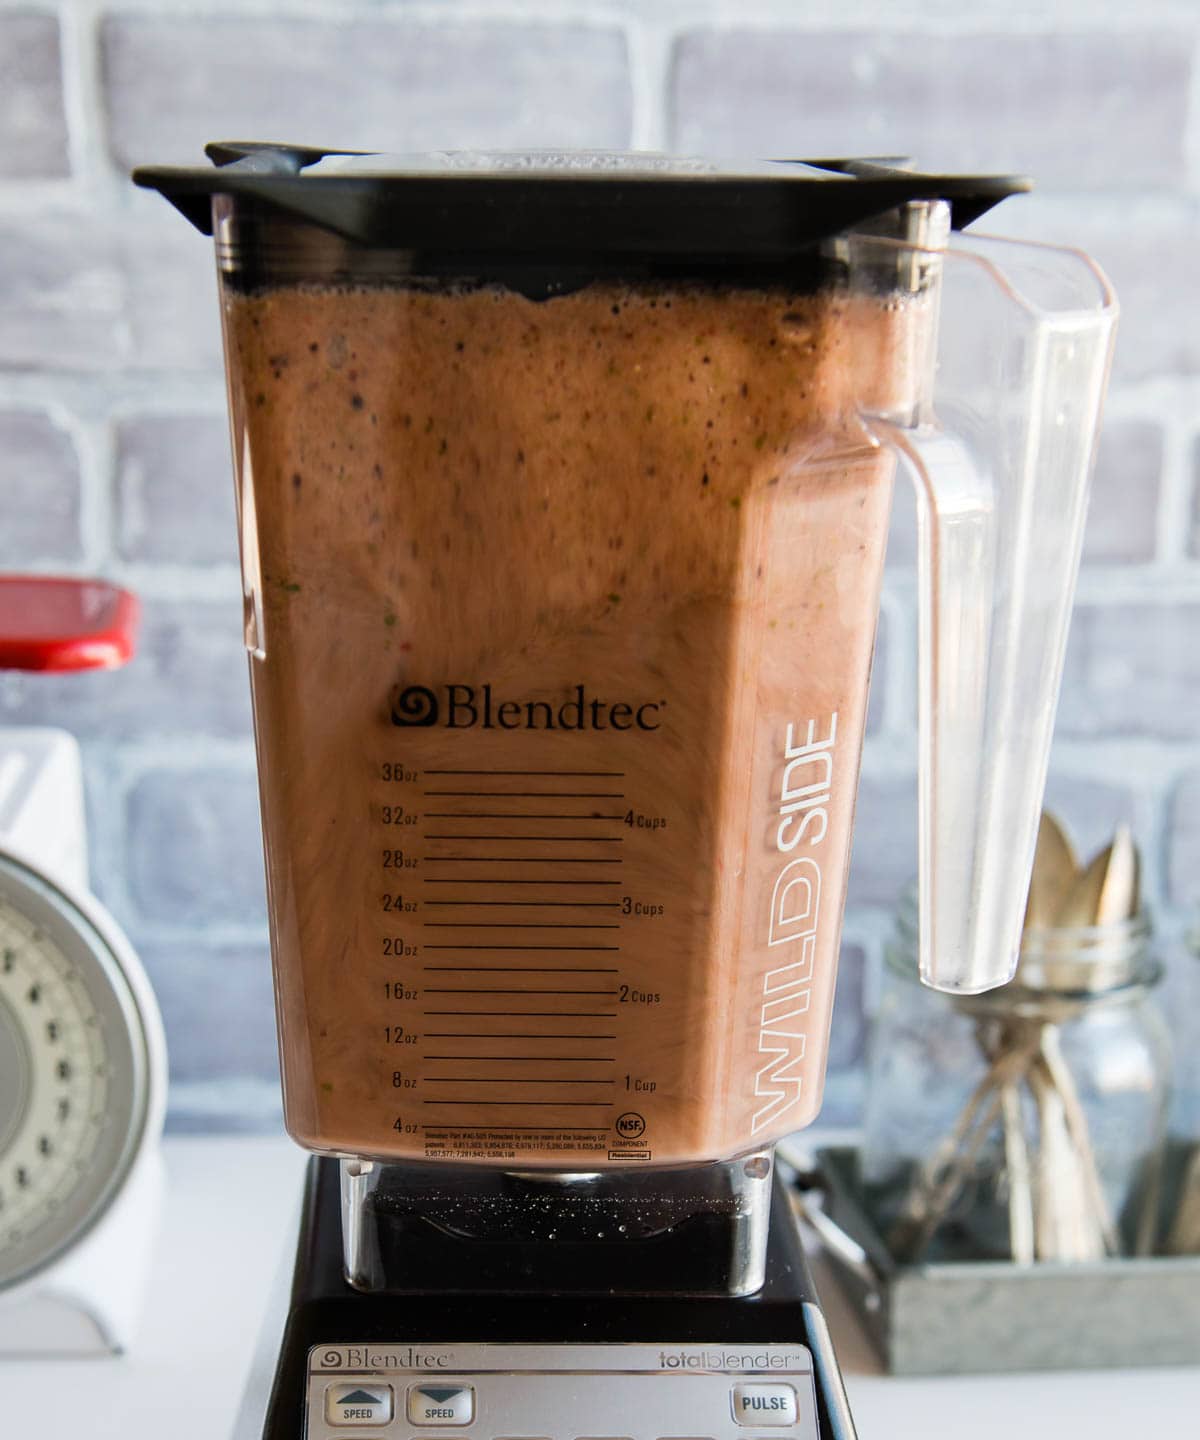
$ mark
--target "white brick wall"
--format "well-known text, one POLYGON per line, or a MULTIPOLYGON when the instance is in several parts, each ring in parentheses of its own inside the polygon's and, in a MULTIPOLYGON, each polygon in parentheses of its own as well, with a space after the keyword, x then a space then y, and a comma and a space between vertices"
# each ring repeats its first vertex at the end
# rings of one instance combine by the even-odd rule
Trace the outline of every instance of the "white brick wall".
MULTIPOLYGON (((995 228, 1085 245, 1111 271, 1124 309, 1049 794, 1088 845, 1097 846, 1120 818, 1136 824, 1167 958, 1182 969, 1178 937, 1200 898, 1200 9, 1190 0, 980 0, 895 4, 882 0, 310 0, 0 0, 0 565, 104 571, 138 588, 148 613, 140 658, 122 674, 39 680, 0 676, 0 721, 51 721, 74 727, 86 746, 96 885, 141 946, 164 1004, 173 1052, 176 1125, 255 1123, 274 1112, 273 1033, 212 266, 203 244, 164 204, 127 184, 130 163, 197 157, 206 138, 265 137, 353 146, 626 145, 785 154, 911 151, 923 164, 1029 170, 1043 182, 1038 196, 1005 205, 995 228)), ((912 870, 914 655, 910 519, 900 514, 889 571, 861 800, 828 1116, 854 1118, 865 1014, 895 892, 912 870)), ((1200 1014, 1176 1016, 1186 1054, 1200 1043, 1200 1014)))

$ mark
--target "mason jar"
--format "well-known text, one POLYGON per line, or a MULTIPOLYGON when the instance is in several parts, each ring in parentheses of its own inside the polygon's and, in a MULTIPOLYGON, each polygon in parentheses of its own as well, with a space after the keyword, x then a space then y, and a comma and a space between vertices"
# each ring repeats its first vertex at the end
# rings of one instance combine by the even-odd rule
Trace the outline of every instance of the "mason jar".
POLYGON ((901 1259, 1099 1259, 1110 1253, 1149 1253, 1154 1244, 1170 1073, 1169 1037, 1153 996, 1163 971, 1150 952, 1150 919, 1144 912, 1124 922, 1093 928, 1025 930, 1017 976, 1007 987, 981 995, 948 997, 918 984, 915 901, 908 896, 900 909, 886 956, 884 990, 870 1042, 862 1175, 865 1204, 892 1251, 901 1259))

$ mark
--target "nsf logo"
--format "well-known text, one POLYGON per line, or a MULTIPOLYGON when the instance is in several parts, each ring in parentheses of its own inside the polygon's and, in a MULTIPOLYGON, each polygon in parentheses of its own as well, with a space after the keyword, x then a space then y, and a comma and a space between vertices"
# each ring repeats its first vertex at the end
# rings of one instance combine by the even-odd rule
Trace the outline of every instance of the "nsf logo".
POLYGON ((321 1355, 321 1363, 323 1368, 330 1369, 337 1369, 342 1367, 343 1363, 343 1358, 342 1353, 338 1350, 332 1349, 328 1349, 321 1355))

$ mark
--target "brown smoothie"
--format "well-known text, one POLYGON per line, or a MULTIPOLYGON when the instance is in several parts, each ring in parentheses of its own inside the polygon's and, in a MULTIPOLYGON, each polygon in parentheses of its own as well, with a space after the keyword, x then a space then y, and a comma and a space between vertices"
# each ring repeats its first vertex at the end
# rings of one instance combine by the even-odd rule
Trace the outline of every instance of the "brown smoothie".
POLYGON ((252 668, 287 1125, 312 1150, 586 1169, 730 1157, 807 1123, 819 1106, 890 492, 891 462, 866 434, 857 412, 902 407, 908 342, 921 307, 846 295, 598 285, 538 304, 506 289, 285 288, 225 299, 248 572, 260 561, 261 652, 252 668))

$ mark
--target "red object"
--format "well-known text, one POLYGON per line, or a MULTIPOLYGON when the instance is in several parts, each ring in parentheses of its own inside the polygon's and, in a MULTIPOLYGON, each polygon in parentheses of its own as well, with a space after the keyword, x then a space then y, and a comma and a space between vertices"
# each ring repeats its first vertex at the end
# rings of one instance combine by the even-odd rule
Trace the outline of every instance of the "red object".
POLYGON ((133 655, 140 608, 137 598, 130 592, 101 580, 35 576, 0 575, 0 670, 42 671, 59 672, 123 666, 133 655))

